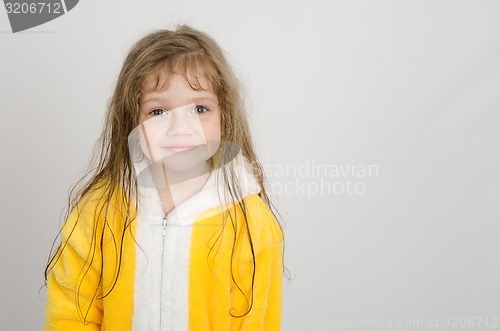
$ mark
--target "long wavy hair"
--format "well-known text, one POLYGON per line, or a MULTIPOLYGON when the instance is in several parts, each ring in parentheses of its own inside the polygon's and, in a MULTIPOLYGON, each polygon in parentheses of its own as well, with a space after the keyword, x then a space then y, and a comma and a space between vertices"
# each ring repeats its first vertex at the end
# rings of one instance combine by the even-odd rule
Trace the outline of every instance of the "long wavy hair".
MULTIPOLYGON (((139 125, 139 117, 140 101, 146 79, 153 76, 159 85, 161 75, 175 72, 183 75, 193 89, 201 89, 199 82, 190 80, 190 73, 201 72, 209 81, 217 97, 221 111, 221 141, 229 143, 221 145, 211 160, 213 165, 229 164, 235 153, 234 146, 238 147, 251 166, 251 171, 259 183, 261 191, 259 195, 275 217, 279 214, 271 202, 266 191, 263 169, 255 154, 246 117, 239 83, 222 50, 213 39, 206 34, 186 25, 180 25, 174 30, 157 30, 144 36, 134 44, 126 57, 120 72, 114 92, 109 102, 102 133, 94 148, 88 170, 71 189, 65 219, 66 221, 71 210, 97 187, 102 188, 104 193, 102 209, 107 209, 116 192, 115 188, 120 186, 121 198, 129 208, 139 205, 138 185, 129 153, 127 137, 132 130, 139 125)), ((248 307, 245 313, 237 316, 229 312, 233 317, 243 317, 251 311, 253 304, 253 292, 255 272, 255 255, 244 201, 231 169, 221 167, 224 185, 234 200, 238 202, 246 224, 246 234, 253 258, 252 295, 250 299, 240 290, 247 300, 248 307)), ((61 233, 61 229, 52 246, 44 274, 46 287, 49 273, 61 256, 66 244, 61 242, 54 253, 57 238, 61 233)), ((98 232, 94 228, 94 236, 86 264, 89 269, 99 245, 103 243, 104 230, 100 238, 96 238, 98 232)), ((123 239, 119 247, 115 247, 118 258, 118 269, 113 285, 109 291, 96 299, 101 299, 109 295, 116 283, 122 259, 123 239)), ((122 238, 136 217, 127 212, 124 218, 123 233, 111 235, 122 238)), ((228 213, 236 234, 237 225, 234 216, 228 213)), ((283 262, 282 272, 289 280, 288 273, 283 262)), ((88 312, 83 314, 77 301, 77 306, 85 321, 88 312)), ((282 225, 278 222, 282 233, 282 225)), ((83 277, 78 287, 83 283, 83 277)), ((100 279, 102 282, 102 268, 100 279)))

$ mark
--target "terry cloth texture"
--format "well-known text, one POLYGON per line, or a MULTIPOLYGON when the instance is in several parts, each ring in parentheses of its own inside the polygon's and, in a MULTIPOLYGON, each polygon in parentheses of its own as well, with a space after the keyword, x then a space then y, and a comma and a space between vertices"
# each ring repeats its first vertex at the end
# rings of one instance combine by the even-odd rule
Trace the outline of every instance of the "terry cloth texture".
POLYGON ((154 188, 139 187, 139 207, 128 211, 137 217, 129 226, 122 237, 126 208, 119 187, 114 191, 110 207, 101 211, 104 190, 97 189, 83 199, 72 211, 62 230, 62 243, 65 248, 50 273, 48 279, 45 330, 108 330, 112 331, 141 330, 215 330, 280 330, 282 299, 282 266, 283 238, 278 222, 258 195, 260 188, 250 171, 247 160, 240 154, 232 160, 241 186, 242 196, 223 204, 219 200, 226 192, 218 176, 219 169, 213 171, 201 191, 178 206, 166 216, 166 229, 158 191, 154 188), (247 223, 251 235, 255 260, 255 274, 252 293, 252 274, 254 262, 247 234, 247 223), (121 244, 122 254, 119 276, 115 283, 121 244), (246 222, 239 202, 243 202, 247 215, 246 222), (93 252, 91 265, 87 262, 88 252, 93 252), (251 306, 251 312, 240 318, 251 306))

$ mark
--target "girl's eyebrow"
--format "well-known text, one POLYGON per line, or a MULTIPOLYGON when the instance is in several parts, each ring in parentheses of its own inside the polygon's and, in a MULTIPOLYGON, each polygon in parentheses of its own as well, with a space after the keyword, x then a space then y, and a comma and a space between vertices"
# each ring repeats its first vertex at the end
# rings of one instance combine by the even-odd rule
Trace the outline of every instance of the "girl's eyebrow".
POLYGON ((153 97, 142 101, 142 104, 144 104, 155 101, 164 101, 165 99, 166 98, 158 97, 153 97))
POLYGON ((209 101, 216 102, 216 98, 214 97, 196 97, 198 98, 194 98, 193 101, 198 102, 205 101, 209 101))

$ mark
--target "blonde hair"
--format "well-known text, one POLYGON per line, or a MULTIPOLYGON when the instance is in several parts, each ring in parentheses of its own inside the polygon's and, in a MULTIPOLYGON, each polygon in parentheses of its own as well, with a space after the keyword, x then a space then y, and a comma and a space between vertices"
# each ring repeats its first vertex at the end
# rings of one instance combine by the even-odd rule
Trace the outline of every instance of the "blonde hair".
MULTIPOLYGON (((106 195, 102 208, 107 208, 117 187, 121 187, 123 201, 130 207, 131 202, 129 198, 133 196, 136 207, 138 203, 137 180, 130 157, 127 136, 139 123, 140 101, 146 79, 153 77, 156 81, 156 88, 160 87, 161 75, 166 74, 168 78, 173 72, 183 75, 193 89, 200 89, 201 85, 196 79, 199 73, 208 79, 218 99, 221 112, 221 140, 230 144, 221 144, 211 161, 214 166, 228 163, 235 155, 234 145, 238 147, 251 166, 251 171, 260 185, 261 191, 259 195, 272 212, 274 207, 270 201, 265 188, 265 181, 263 169, 255 154, 245 113, 239 84, 221 49, 213 39, 204 33, 185 25, 180 25, 175 31, 167 30, 158 30, 148 34, 134 44, 126 57, 119 75, 114 92, 109 102, 103 130, 96 147, 99 147, 99 154, 94 153, 90 164, 96 164, 95 168, 90 168, 71 190, 66 218, 69 212, 88 194, 99 188, 103 188, 106 195), (90 175, 82 188, 73 197, 73 190, 90 175), (196 75, 189 75, 194 71, 196 75)), ((224 183, 236 202, 241 198, 237 183, 231 183, 235 178, 224 172, 224 183)), ((65 245, 61 243, 56 253, 50 257, 45 270, 45 286, 50 270, 59 258, 65 245)), ((255 257, 248 222, 246 228, 254 262, 252 281, 252 293, 255 271, 255 257)), ((123 235, 135 217, 127 213, 123 227, 123 235)), ((246 210, 243 199, 239 203, 247 223, 246 210)), ((253 304, 253 295, 247 311, 242 315, 233 317, 240 317, 249 313, 253 304)), ((121 264, 121 247, 116 249, 121 264)), ((110 291, 100 298, 107 296, 114 287, 110 291)), ((99 237, 93 242, 99 242, 99 237)), ((116 273, 115 285, 118 277, 116 273)))

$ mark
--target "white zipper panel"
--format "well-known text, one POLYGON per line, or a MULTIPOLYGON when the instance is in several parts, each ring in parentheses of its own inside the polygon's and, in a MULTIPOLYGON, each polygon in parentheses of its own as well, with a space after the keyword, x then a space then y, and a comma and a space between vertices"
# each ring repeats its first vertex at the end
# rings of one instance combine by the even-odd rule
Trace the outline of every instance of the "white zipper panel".
MULTIPOLYGON (((164 264, 164 254, 165 250, 164 248, 165 234, 167 230, 167 215, 164 215, 163 219, 162 220, 162 236, 161 257, 161 266, 165 265, 164 264)), ((162 301, 163 291, 160 290, 158 293, 159 299, 160 300, 159 313, 160 318, 159 319, 159 324, 158 326, 160 331, 162 330, 162 301)), ((163 279, 164 275, 163 270, 163 266, 160 270, 161 275, 160 278, 160 287, 162 290, 163 286, 163 279)))
POLYGON ((188 299, 189 291, 189 272, 190 252, 192 229, 192 224, 182 226, 170 217, 167 221, 167 228, 164 233, 163 250, 162 286, 161 293, 161 331, 177 331, 188 330, 189 318, 188 299))
POLYGON ((139 214, 137 219, 133 222, 137 222, 136 231, 136 239, 139 246, 136 245, 135 254, 136 266, 135 271, 134 294, 134 313, 132 319, 132 330, 158 330, 160 323, 160 317, 159 313, 161 284, 162 266, 161 259, 162 245, 161 225, 158 221, 157 217, 153 218, 148 215, 143 215, 139 214))

